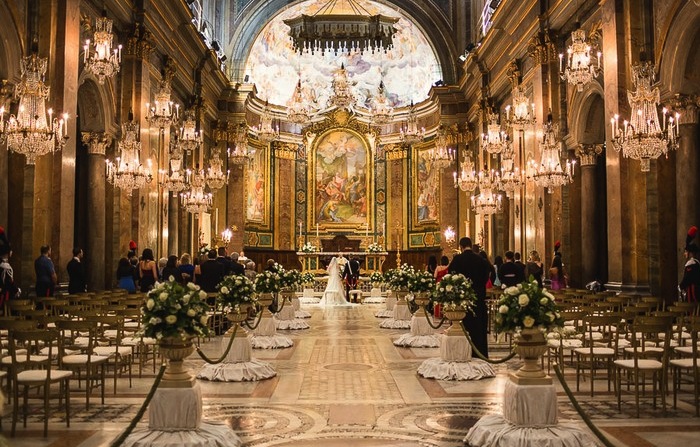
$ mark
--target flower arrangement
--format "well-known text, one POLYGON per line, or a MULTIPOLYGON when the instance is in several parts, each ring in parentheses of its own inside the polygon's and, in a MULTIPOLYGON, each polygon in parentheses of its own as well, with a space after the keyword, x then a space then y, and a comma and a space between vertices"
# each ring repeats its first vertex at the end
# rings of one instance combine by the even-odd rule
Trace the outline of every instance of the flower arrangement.
POLYGON ((264 271, 258 274, 257 273, 254 283, 256 292, 261 293, 278 293, 281 289, 281 280, 280 276, 277 272, 269 271, 264 271))
POLYGON ((301 284, 313 284, 315 280, 315 276, 313 273, 309 272, 305 272, 301 274, 301 284))
POLYGON ((415 271, 413 267, 407 264, 403 264, 400 268, 394 269, 388 271, 385 277, 385 281, 389 289, 396 291, 408 289, 409 280, 415 275, 415 271))
POLYGON ((372 253, 380 253, 384 251, 383 247, 378 244, 379 243, 374 242, 370 244, 369 244, 367 248, 367 252, 372 253))
POLYGON ((375 284, 379 284, 383 282, 384 282, 384 275, 377 271, 375 271, 370 274, 369 279, 371 283, 375 284))
POLYGON ((254 283, 247 277, 240 275, 233 275, 224 277, 223 281, 217 285, 218 296, 221 302, 227 307, 231 309, 240 308, 241 305, 252 305, 257 302, 254 283))
POLYGON ((431 300, 436 303, 441 303, 444 310, 454 310, 458 307, 462 307, 468 311, 472 311, 477 299, 476 294, 473 289, 471 280, 460 274, 446 274, 434 289, 431 296, 431 300))
POLYGON ((202 337, 209 333, 209 328, 207 323, 208 317, 206 313, 209 308, 205 301, 207 294, 194 284, 189 282, 185 287, 174 281, 174 277, 170 277, 168 281, 161 283, 157 282, 152 290, 148 294, 146 299, 141 308, 142 318, 142 325, 141 334, 146 337, 156 338, 158 340, 165 338, 178 338, 184 340, 195 336, 202 337))
POLYGON ((280 273, 280 277, 281 287, 284 289, 295 289, 302 281, 302 276, 300 272, 294 268, 290 270, 284 270, 280 273))
POLYGON ((554 296, 545 289, 539 287, 531 276, 529 280, 516 286, 506 288, 500 298, 498 312, 496 316, 496 331, 501 332, 517 332, 525 328, 538 328, 549 331, 564 325, 554 300, 554 296))
POLYGON ((201 257, 205 257, 207 256, 210 249, 206 243, 204 243, 200 245, 198 252, 198 256, 201 257))
POLYGON ((311 243, 310 242, 306 242, 301 248, 300 251, 304 253, 314 253, 317 251, 317 247, 311 243))
POLYGON ((427 272, 423 271, 414 271, 413 275, 409 277, 408 282, 408 290, 413 293, 432 292, 435 286, 435 281, 433 275, 427 272))

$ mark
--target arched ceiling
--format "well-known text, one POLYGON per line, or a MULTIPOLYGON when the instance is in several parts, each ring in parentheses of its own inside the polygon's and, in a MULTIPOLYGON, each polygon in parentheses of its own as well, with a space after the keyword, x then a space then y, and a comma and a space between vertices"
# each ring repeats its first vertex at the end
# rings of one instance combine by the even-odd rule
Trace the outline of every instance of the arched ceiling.
POLYGON ((445 79, 440 61, 450 60, 450 52, 445 50, 444 45, 433 46, 435 28, 445 29, 444 23, 425 30, 417 24, 418 20, 399 8, 368 0, 358 0, 371 13, 380 13, 400 19, 396 26, 398 31, 394 39, 395 47, 386 54, 382 53, 346 56, 330 54, 300 55, 294 53, 288 34, 289 29, 281 20, 304 13, 313 15, 327 0, 306 0, 288 7, 278 2, 269 2, 262 10, 248 11, 248 25, 242 24, 237 34, 239 38, 235 48, 229 47, 232 58, 239 66, 240 79, 247 74, 249 82, 255 83, 259 97, 284 106, 291 96, 300 71, 303 85, 314 90, 321 108, 330 85, 333 73, 343 62, 347 69, 359 103, 363 104, 376 93, 379 82, 383 80, 388 97, 395 107, 405 106, 426 99, 429 91, 434 82, 445 79), (239 41, 247 31, 257 33, 251 40, 248 51, 241 53, 243 43, 239 41), (250 21, 259 23, 254 28, 250 21))

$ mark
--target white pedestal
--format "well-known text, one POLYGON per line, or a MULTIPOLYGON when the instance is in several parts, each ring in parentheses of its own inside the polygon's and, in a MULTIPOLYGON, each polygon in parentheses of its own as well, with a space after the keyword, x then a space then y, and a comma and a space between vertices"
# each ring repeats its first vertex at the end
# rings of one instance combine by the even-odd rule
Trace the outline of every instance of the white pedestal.
POLYGON ((250 337, 250 343, 254 349, 272 349, 285 348, 293 346, 293 341, 287 336, 276 333, 276 322, 274 318, 265 318, 263 317, 259 324, 250 337))
MULTIPOLYGON (((231 348, 224 362, 215 365, 209 364, 205 364, 198 374, 196 378, 213 381, 234 382, 264 380, 275 376, 276 372, 271 364, 256 359, 252 359, 252 347, 248 338, 243 334, 235 338, 231 348)), ((225 351, 228 345, 229 340, 228 336, 221 339, 221 352, 225 351)))
POLYGON ((310 326, 304 321, 300 319, 295 318, 295 311, 293 307, 290 303, 287 303, 281 311, 275 315, 276 329, 283 330, 289 330, 308 329, 310 326))
POLYGON ((227 425, 213 422, 202 421, 202 404, 201 389, 198 383, 191 388, 158 388, 149 406, 149 428, 135 429, 122 445, 132 447, 149 447, 158 446, 167 447, 183 445, 201 447, 214 447, 241 446, 241 440, 227 425))
POLYGON ((396 346, 409 347, 423 347, 430 348, 439 347, 441 344, 441 336, 434 333, 428 321, 421 312, 420 316, 412 316, 410 323, 410 333, 402 335, 392 343, 396 346))
POLYGON ((394 309, 397 299, 394 295, 391 295, 386 297, 385 304, 386 308, 383 310, 376 313, 375 316, 379 318, 389 318, 393 317, 394 309))
POLYGON ((385 303, 386 299, 386 298, 382 296, 381 291, 381 289, 375 287, 371 289, 370 294, 369 296, 365 298, 363 302, 366 304, 380 304, 385 303))
POLYGON ((495 377, 495 371, 489 363, 479 359, 473 359, 471 348, 466 338, 462 336, 443 336, 440 348, 441 357, 428 359, 423 362, 419 367, 417 371, 422 377, 440 380, 479 380, 485 378, 495 377))
POLYGON ((294 310, 294 318, 298 319, 303 318, 310 318, 311 314, 307 311, 301 309, 300 300, 299 298, 295 296, 291 299, 291 303, 294 310))
POLYGON ((314 289, 310 288, 305 288, 302 295, 299 299, 301 303, 308 304, 316 304, 320 301, 320 297, 316 296, 315 293, 314 289))
POLYGON ((411 314, 407 304, 404 300, 403 302, 398 302, 394 305, 393 310, 392 317, 388 318, 380 323, 380 328, 389 329, 406 329, 410 328, 412 315, 411 314))
POLYGON ((509 380, 505 384, 504 397, 504 415, 491 415, 481 418, 470 430, 464 440, 467 445, 475 447, 482 446, 525 447, 534 445, 552 447, 574 447, 593 446, 598 445, 588 434, 575 424, 558 423, 556 389, 554 385, 519 385, 509 380))

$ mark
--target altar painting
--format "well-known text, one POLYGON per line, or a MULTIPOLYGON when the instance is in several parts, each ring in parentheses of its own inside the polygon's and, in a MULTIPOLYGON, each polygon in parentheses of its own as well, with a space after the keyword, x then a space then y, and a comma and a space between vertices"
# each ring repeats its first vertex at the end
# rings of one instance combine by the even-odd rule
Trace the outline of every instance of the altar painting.
POLYGON ((430 149, 414 149, 414 162, 413 188, 413 207, 414 223, 418 225, 438 223, 439 218, 439 206, 440 170, 435 168, 429 157, 430 149))
POLYGON ((367 144, 357 135, 345 130, 333 130, 321 136, 315 148, 315 159, 314 184, 315 190, 314 213, 316 217, 316 222, 322 225, 363 224, 368 221, 368 193, 369 189, 367 144))
POLYGON ((266 204, 270 201, 266 199, 269 197, 269 165, 267 162, 267 148, 259 147, 248 151, 252 153, 252 158, 249 166, 247 170, 246 195, 246 218, 248 222, 262 224, 268 223, 268 210, 266 204))

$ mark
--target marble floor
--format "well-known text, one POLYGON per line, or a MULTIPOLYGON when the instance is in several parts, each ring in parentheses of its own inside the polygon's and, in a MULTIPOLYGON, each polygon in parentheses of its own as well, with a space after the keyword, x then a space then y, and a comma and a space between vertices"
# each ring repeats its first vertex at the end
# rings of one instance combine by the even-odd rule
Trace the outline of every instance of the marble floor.
MULTIPOLYGON (((292 348, 273 350, 254 350, 254 357, 270 362, 279 373, 276 377, 260 382, 228 383, 200 381, 204 400, 204 419, 228 423, 248 446, 356 446, 360 447, 439 446, 461 446, 468 430, 481 416, 501 412, 502 389, 508 374, 520 367, 517 358, 496 367, 497 377, 469 382, 436 381, 420 378, 415 371, 424 359, 439 356, 438 348, 397 348, 391 342, 406 331, 380 329, 375 313, 381 305, 362 305, 350 308, 304 307, 312 313, 309 330, 286 331, 296 343, 292 348)), ((48 437, 42 438, 43 411, 35 404, 25 429, 19 423, 16 438, 9 438, 10 408, 5 405, 1 431, 12 447, 93 447, 110 445, 136 414, 153 381, 153 368, 149 364, 129 389, 127 379, 120 379, 116 396, 108 385, 105 406, 94 396, 89 410, 85 410, 84 397, 76 390, 72 395, 70 428, 66 428, 63 411, 53 408, 48 437)), ((576 397, 599 429, 617 446, 671 446, 700 444, 700 418, 695 417, 691 393, 682 394, 677 409, 669 408, 664 416, 661 408, 653 409, 649 399, 642 399, 640 419, 633 416, 634 397, 624 396, 622 413, 618 412, 615 397, 602 382, 596 382, 596 397, 590 398, 588 382, 576 397)), ((585 426, 555 379, 559 390, 559 419, 585 426)), ((203 344, 203 351, 211 357, 220 355, 220 336, 203 344)), ((493 340, 492 357, 497 358, 508 352, 508 347, 493 340)), ((194 372, 204 363, 196 353, 185 361, 194 372)), ((566 372, 567 381, 575 390, 575 374, 570 368, 566 372)), ((148 412, 138 426, 147 426, 148 412)))

